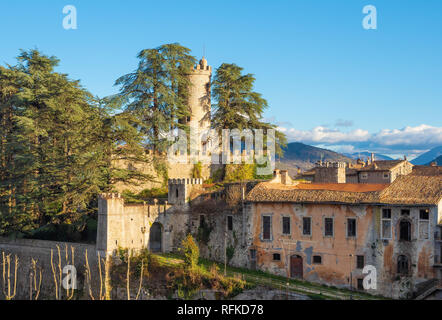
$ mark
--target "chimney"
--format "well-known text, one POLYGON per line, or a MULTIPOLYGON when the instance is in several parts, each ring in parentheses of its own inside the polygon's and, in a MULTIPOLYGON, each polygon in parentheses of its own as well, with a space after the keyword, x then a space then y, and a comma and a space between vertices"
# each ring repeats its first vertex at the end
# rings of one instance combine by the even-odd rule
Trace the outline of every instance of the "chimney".
POLYGON ((375 159, 375 157, 374 153, 371 153, 371 163, 374 163, 375 159))
POLYGON ((407 160, 407 156, 405 154, 404 156, 404 160, 406 161, 407 160))
POLYGON ((288 184, 289 180, 288 171, 286 170, 282 170, 280 171, 281 177, 281 183, 284 184, 288 184))

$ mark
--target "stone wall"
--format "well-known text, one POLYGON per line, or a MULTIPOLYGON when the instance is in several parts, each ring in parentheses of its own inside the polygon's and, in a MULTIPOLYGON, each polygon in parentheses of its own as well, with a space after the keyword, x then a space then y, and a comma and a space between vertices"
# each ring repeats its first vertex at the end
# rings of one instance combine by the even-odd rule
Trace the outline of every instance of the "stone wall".
POLYGON ((323 166, 318 166, 315 168, 315 172, 314 183, 346 183, 346 172, 345 163, 337 162, 339 163, 327 163, 323 166))
POLYGON ((120 248, 139 249, 151 247, 151 231, 153 226, 160 228, 160 236, 161 240, 160 251, 165 252, 173 251, 183 235, 188 228, 188 215, 178 207, 173 207, 168 204, 161 204, 157 203, 151 204, 126 204, 120 194, 102 194, 99 198, 97 241, 97 249, 111 253, 120 248), (180 239, 175 239, 176 234, 180 239))
MULTIPOLYGON (((96 294, 99 286, 98 259, 95 245, 90 244, 70 243, 40 240, 22 239, 13 240, 4 238, 0 238, 0 254, 11 255, 11 288, 14 284, 14 266, 15 256, 18 256, 17 288, 16 290, 17 294, 14 299, 30 299, 30 291, 32 264, 32 259, 36 260, 37 271, 37 283, 39 283, 39 269, 42 273, 41 282, 41 292, 38 300, 55 299, 56 290, 54 279, 53 266, 58 280, 59 274, 59 257, 61 260, 61 270, 67 265, 74 265, 77 271, 77 279, 78 289, 75 294, 79 299, 88 299, 88 295, 87 284, 84 277, 85 271, 86 251, 91 271, 91 280, 93 288, 93 293, 96 294), (66 262, 66 247, 68 258, 66 262), (60 257, 57 249, 60 248, 60 257), (74 250, 74 255, 72 255, 72 247, 74 250), (51 263, 51 251, 52 253, 52 266, 51 263)), ((61 290, 60 296, 65 297, 65 291, 61 290)), ((0 293, 0 299, 4 299, 3 290, 0 293)), ((0 263, 0 272, 3 273, 3 265, 0 263)), ((56 285, 60 288, 59 280, 56 285)), ((4 270, 7 272, 7 265, 4 270)), ((1 283, 2 289, 4 284, 1 283)))

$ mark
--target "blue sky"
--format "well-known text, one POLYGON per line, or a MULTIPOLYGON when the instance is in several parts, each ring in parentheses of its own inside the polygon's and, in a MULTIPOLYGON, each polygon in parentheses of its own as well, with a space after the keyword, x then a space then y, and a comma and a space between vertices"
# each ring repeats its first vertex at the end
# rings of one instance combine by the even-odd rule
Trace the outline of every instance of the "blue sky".
POLYGON ((269 109, 264 116, 282 126, 291 141, 301 141, 342 151, 368 150, 397 155, 406 153, 411 156, 438 145, 442 145, 442 0, 414 0, 360 0, 222 1, 111 1, 3 0, 0 4, 0 64, 13 63, 20 49, 38 48, 46 54, 56 56, 62 61, 58 71, 68 73, 72 79, 80 79, 82 84, 95 95, 104 96, 115 93, 118 89, 112 85, 118 77, 133 70, 137 63, 135 56, 141 49, 155 47, 165 43, 178 42, 190 48, 195 56, 201 57, 204 47, 209 64, 215 68, 224 62, 234 62, 256 76, 256 89, 269 101, 269 109), (65 30, 62 26, 63 15, 62 10, 65 5, 73 5, 77 8, 78 30, 65 30), (362 7, 373 4, 377 9, 377 30, 362 29, 362 7))

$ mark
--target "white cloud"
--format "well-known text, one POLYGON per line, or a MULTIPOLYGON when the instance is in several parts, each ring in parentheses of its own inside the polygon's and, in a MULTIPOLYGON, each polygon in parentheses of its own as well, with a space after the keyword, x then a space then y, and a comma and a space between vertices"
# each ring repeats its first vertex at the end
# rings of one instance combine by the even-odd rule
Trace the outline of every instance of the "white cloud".
POLYGON ((388 146, 400 145, 405 146, 415 146, 434 145, 432 146, 442 145, 442 127, 433 127, 424 124, 416 127, 406 127, 403 129, 392 129, 394 130, 385 129, 376 134, 372 138, 373 142, 383 145, 388 146))
POLYGON ((311 130, 307 131, 303 131, 292 128, 288 129, 280 127, 280 130, 284 132, 287 136, 288 140, 293 141, 301 141, 307 143, 320 143, 333 144, 353 142, 360 142, 367 141, 371 135, 366 130, 358 129, 348 132, 342 132, 336 129, 330 129, 323 126, 318 126, 311 130))
POLYGON ((285 133, 290 142, 299 141, 307 144, 318 145, 335 149, 348 150, 352 150, 356 152, 360 150, 370 150, 374 152, 396 154, 414 154, 438 146, 442 145, 442 127, 435 127, 423 124, 415 127, 408 126, 401 129, 384 129, 374 134, 362 129, 356 129, 351 131, 345 132, 338 129, 330 129, 323 126, 319 126, 305 131, 292 128, 280 127, 279 129, 285 133))

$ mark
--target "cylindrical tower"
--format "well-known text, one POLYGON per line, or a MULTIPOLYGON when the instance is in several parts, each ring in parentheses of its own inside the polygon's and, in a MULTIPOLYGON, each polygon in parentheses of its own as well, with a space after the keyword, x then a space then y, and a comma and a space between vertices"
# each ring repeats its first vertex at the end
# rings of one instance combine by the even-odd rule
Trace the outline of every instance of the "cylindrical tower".
POLYGON ((191 114, 186 121, 187 123, 195 121, 198 125, 200 132, 210 128, 210 122, 211 100, 210 95, 211 87, 210 83, 212 70, 211 66, 207 66, 207 60, 203 57, 189 75, 190 84, 188 102, 190 108, 191 114))

